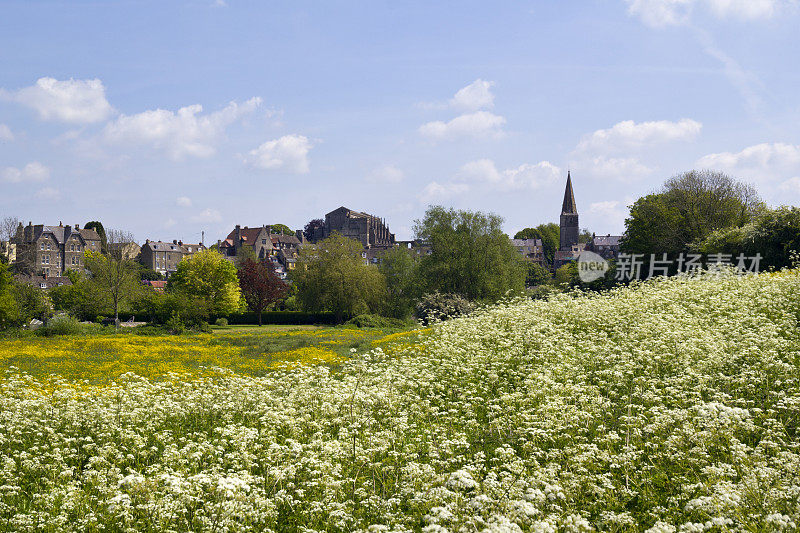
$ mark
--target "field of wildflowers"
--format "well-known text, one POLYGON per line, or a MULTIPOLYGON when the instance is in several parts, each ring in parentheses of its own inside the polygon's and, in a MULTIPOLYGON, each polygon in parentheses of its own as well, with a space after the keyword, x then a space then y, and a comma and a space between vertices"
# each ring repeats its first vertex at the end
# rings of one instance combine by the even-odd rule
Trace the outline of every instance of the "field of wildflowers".
POLYGON ((156 380, 130 374, 96 387, 56 378, 44 386, 40 377, 10 371, 0 386, 0 529, 12 531, 544 531, 790 531, 800 525, 800 273, 792 271, 749 277, 712 277, 655 281, 603 294, 558 296, 549 301, 516 301, 478 311, 475 315, 435 326, 410 343, 409 336, 394 338, 337 366, 300 365, 254 376, 220 370, 218 375, 156 380))

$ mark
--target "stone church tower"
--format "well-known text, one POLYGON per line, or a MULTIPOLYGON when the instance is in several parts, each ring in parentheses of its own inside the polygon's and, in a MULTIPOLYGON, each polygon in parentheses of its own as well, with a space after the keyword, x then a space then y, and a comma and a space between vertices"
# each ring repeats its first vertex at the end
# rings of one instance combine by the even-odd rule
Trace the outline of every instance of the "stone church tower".
POLYGON ((575 202, 570 173, 568 172, 566 186, 560 219, 560 251, 570 251, 574 246, 578 244, 579 228, 578 214, 575 202))

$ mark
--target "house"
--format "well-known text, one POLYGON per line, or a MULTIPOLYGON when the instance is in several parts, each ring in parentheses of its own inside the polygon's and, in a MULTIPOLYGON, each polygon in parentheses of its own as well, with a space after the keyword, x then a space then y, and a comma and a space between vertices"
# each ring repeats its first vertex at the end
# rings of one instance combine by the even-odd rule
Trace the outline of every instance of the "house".
POLYGON ((141 248, 140 262, 147 268, 158 272, 167 277, 176 271, 179 263, 184 259, 206 249, 204 245, 200 244, 188 244, 178 240, 173 240, 172 242, 152 241, 148 239, 141 248))
POLYGON ((10 241, 0 241, 0 255, 6 257, 8 263, 14 263, 16 260, 16 253, 17 245, 10 241))
POLYGON ((541 239, 509 239, 512 245, 526 261, 534 262, 544 266, 545 261, 544 256, 543 243, 541 239))
POLYGON ((584 249, 596 253, 607 260, 614 260, 619 256, 621 236, 611 235, 609 234, 605 236, 597 236, 593 234, 592 238, 586 245, 584 249))
POLYGON ((251 250, 254 257, 260 260, 270 259, 276 267, 281 265, 285 279, 285 272, 294 269, 301 245, 305 244, 305 238, 299 229, 295 235, 287 235, 280 233, 273 233, 271 226, 252 227, 236 225, 223 242, 219 240, 218 245, 220 253, 232 262, 236 257, 240 257, 244 249, 251 250))
POLYGON ((151 287, 157 292, 161 292, 162 293, 166 291, 167 281, 159 280, 143 280, 142 283, 143 285, 151 287))
POLYGON ((16 233, 11 242, 16 245, 16 262, 22 265, 24 269, 35 275, 59 277, 68 269, 82 269, 84 264, 83 260, 85 251, 101 252, 101 238, 94 229, 81 229, 79 225, 71 226, 60 223, 58 226, 34 225, 30 221, 28 226, 19 225, 16 233))
POLYGON ((109 254, 114 254, 115 257, 120 257, 123 259, 132 260, 136 260, 141 252, 141 248, 136 242, 126 242, 124 243, 108 243, 107 248, 109 254))
POLYGON ((60 286, 71 286, 72 284, 70 278, 63 276, 51 277, 23 275, 18 275, 14 277, 17 282, 25 284, 32 285, 44 290, 52 289, 52 288, 60 286))

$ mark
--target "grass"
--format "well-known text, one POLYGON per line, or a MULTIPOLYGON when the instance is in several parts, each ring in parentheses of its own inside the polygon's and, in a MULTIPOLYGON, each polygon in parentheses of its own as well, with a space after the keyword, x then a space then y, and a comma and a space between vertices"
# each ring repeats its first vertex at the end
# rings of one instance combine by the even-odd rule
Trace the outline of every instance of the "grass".
POLYGON ((272 326, 215 326, 210 334, 139 336, 129 332, 121 333, 49 337, 30 336, 0 339, 0 363, 6 369, 16 369, 41 379, 61 377, 70 380, 85 380, 93 384, 110 382, 129 372, 151 379, 157 379, 170 374, 207 375, 223 368, 245 376, 262 376, 274 370, 312 364, 322 364, 334 367, 349 359, 352 351, 363 352, 379 344, 387 337, 406 337, 406 331, 394 329, 364 329, 306 326, 272 326))

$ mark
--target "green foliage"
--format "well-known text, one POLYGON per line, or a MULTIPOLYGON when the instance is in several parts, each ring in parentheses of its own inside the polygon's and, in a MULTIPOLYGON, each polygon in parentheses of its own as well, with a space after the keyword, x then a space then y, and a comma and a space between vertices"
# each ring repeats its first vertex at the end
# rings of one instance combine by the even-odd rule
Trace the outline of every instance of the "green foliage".
POLYGON ((553 265, 555 251, 559 250, 560 242, 560 225, 553 223, 541 224, 534 228, 526 228, 516 233, 514 239, 541 239, 543 244, 543 254, 547 263, 553 265))
POLYGON ((702 253, 725 253, 735 256, 741 253, 749 257, 761 254, 762 258, 760 268, 763 269, 771 267, 777 269, 792 266, 792 254, 800 252, 800 207, 781 207, 773 210, 764 210, 751 222, 742 227, 725 228, 709 234, 697 247, 702 253))
POLYGON ((46 292, 38 287, 27 283, 14 283, 13 291, 18 311, 18 319, 20 323, 27 324, 34 318, 45 322, 52 314, 52 307, 51 302, 46 292))
POLYGON ((98 288, 85 277, 77 278, 73 285, 65 285, 52 288, 48 292, 53 308, 57 311, 63 311, 82 320, 93 320, 100 315, 106 316, 113 315, 114 311, 105 295, 99 292, 98 288))
POLYGON ((411 315, 414 308, 414 298, 416 291, 416 262, 409 250, 401 247, 392 247, 382 254, 378 268, 385 278, 388 296, 383 311, 387 316, 403 319, 411 315))
POLYGON ((6 264, 0 264, 0 329, 4 329, 16 324, 19 317, 17 306, 13 293, 13 278, 6 264))
POLYGON ((354 326, 360 328, 381 328, 385 329, 396 328, 404 328, 409 326, 408 322, 402 319, 386 317, 373 314, 363 314, 355 317, 346 322, 345 325, 354 326))
POLYGON ((144 289, 132 304, 132 312, 139 318, 155 324, 165 324, 174 316, 179 316, 182 323, 192 327, 196 327, 203 322, 207 321, 210 315, 210 310, 206 301, 180 292, 170 293, 159 292, 152 289, 144 289))
POLYGON ((555 275, 553 281, 556 286, 566 288, 579 285, 580 281, 578 274, 577 265, 574 261, 561 266, 555 271, 555 275))
POLYGON ((141 266, 139 273, 139 279, 143 281, 164 281, 164 276, 158 271, 141 266))
POLYGON ((361 256, 362 248, 360 243, 334 232, 332 236, 319 242, 316 246, 301 249, 297 267, 290 275, 297 288, 297 298, 304 310, 313 312, 328 311, 333 312, 340 321, 346 316, 379 311, 387 293, 385 278, 375 266, 365 265, 361 256))
POLYGON ((549 270, 537 263, 531 262, 526 262, 527 271, 526 280, 526 286, 530 287, 545 284, 551 281, 552 277, 549 270))
POLYGON ((693 243, 700 243, 711 233, 729 228, 741 227, 749 222, 763 210, 763 205, 756 192, 752 187, 736 181, 722 173, 707 171, 690 171, 674 177, 666 181, 660 192, 640 198, 631 206, 629 216, 625 221, 626 231, 621 243, 621 250, 630 253, 676 255, 690 250, 693 243))
POLYGON ((235 266, 218 253, 208 250, 197 253, 179 263, 177 270, 168 281, 168 289, 175 292, 203 302, 206 309, 215 314, 225 315, 238 311, 240 300, 240 291, 235 266))
POLYGON ((270 226, 271 233, 276 234, 281 234, 285 235, 294 236, 296 233, 287 226, 283 224, 274 224, 270 226))
POLYGON ((173 334, 179 334, 183 333, 187 329, 183 321, 182 321, 179 313, 173 312, 169 319, 165 323, 165 328, 173 334))
POLYGON ((44 336, 48 337, 52 336, 75 335, 83 333, 84 329, 82 324, 76 319, 68 315, 59 315, 47 321, 45 325, 36 330, 36 334, 40 336, 44 336))
POLYGON ((84 261, 86 268, 92 275, 86 281, 92 288, 91 294, 99 295, 106 301, 106 305, 110 306, 115 319, 119 316, 120 307, 129 304, 135 297, 136 292, 142 288, 138 278, 139 268, 135 261, 111 254, 105 255, 87 249, 84 254, 84 261))
POLYGON ((523 261, 502 230, 502 218, 494 214, 448 209, 438 206, 428 207, 423 219, 415 221, 414 231, 417 238, 431 245, 431 254, 423 257, 418 266, 420 284, 423 291, 461 294, 472 300, 495 301, 503 297, 510 291, 524 291, 526 270, 523 261))
POLYGON ((456 294, 445 294, 437 292, 423 295, 418 301, 416 307, 416 316, 425 323, 437 322, 467 315, 475 310, 475 305, 464 297, 456 294))
POLYGON ((221 327, 227 327, 229 324, 227 318, 222 317, 217 319, 216 318, 215 324, 216 326, 221 327))

